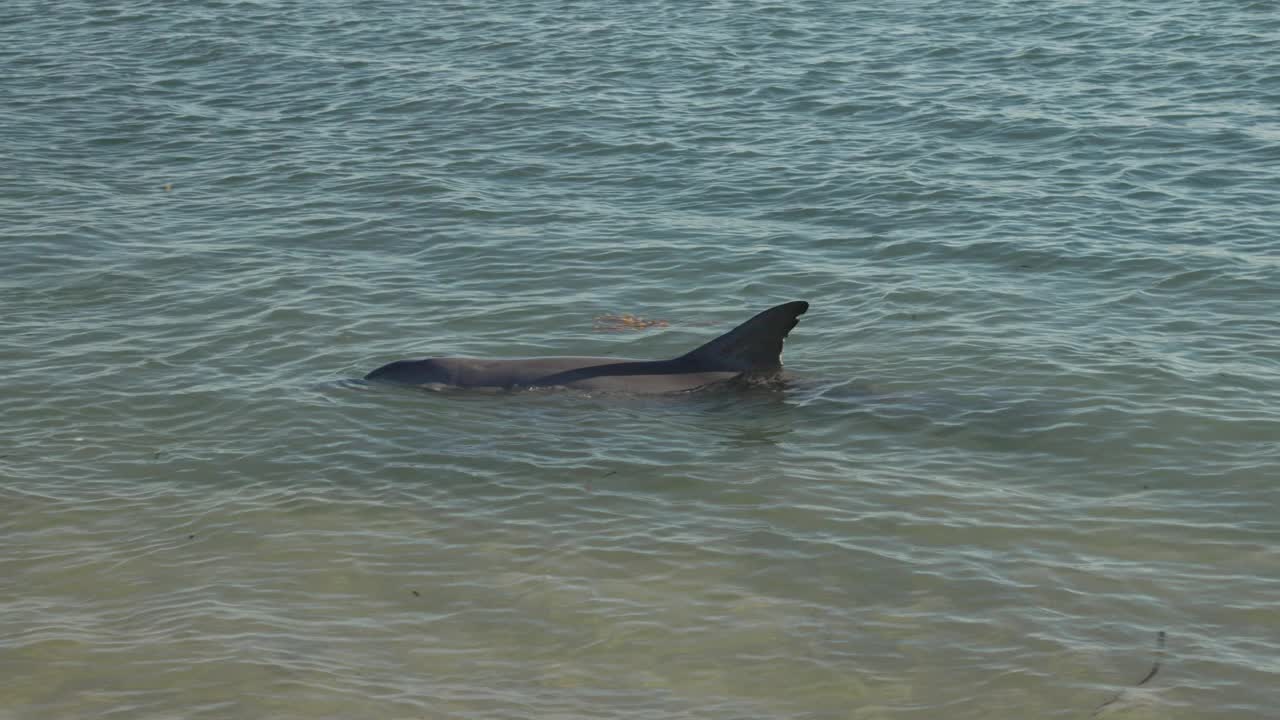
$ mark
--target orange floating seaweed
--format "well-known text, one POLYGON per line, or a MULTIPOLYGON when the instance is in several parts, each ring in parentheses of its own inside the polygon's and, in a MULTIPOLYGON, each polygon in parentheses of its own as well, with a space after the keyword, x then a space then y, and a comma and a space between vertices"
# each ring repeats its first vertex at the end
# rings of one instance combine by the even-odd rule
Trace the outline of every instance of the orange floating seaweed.
POLYGON ((670 321, 660 319, 648 319, 629 314, 615 315, 610 314, 598 316, 594 319, 594 330, 598 332, 621 332, 629 330, 643 330, 655 327, 669 327, 670 321))

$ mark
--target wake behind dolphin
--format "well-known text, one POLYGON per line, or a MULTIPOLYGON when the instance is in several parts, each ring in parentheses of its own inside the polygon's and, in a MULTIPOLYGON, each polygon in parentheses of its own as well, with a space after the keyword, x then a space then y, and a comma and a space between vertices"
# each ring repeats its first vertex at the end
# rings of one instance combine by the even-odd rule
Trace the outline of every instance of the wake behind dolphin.
POLYGON ((667 360, 623 360, 607 357, 562 357, 499 359, 448 357, 395 361, 371 371, 364 379, 420 386, 501 389, 508 390, 534 388, 564 387, 593 391, 640 393, 669 393, 689 391, 728 381, 766 381, 779 375, 782 369, 781 356, 784 339, 809 307, 806 301, 794 301, 765 310, 732 330, 683 355, 667 360))

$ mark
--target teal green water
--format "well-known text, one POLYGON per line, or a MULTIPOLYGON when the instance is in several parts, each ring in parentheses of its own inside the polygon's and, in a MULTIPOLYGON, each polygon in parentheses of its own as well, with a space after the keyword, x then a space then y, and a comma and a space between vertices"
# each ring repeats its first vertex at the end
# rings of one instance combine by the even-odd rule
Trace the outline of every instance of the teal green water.
POLYGON ((1280 702, 1280 13, 1275 2, 640 2, 350 2, 19 3, 0 8, 0 361, 0 719, 44 718, 1265 718, 1280 702), (648 398, 541 392, 494 395, 373 388, 352 380, 389 360, 428 354, 673 356, 771 305, 797 298, 813 303, 786 345, 791 384, 783 391, 648 398), (631 313, 666 325, 604 333, 596 318, 631 313))

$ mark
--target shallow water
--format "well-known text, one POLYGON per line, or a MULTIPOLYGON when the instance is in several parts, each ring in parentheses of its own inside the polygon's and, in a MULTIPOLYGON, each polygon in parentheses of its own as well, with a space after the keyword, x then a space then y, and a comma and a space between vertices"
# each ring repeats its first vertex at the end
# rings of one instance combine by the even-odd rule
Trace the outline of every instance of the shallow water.
POLYGON ((124 717, 739 718, 1260 718, 1280 702, 1280 301, 1280 18, 1273 3, 897 3, 491 3, 241 3, 11 4, 0 10, 4 146, 0 175, 0 355, 7 370, 0 425, 0 718, 124 717), (352 381, 387 360, 426 354, 675 356, 776 302, 811 301, 784 354, 792 380, 785 390, 649 398, 567 393, 428 393, 352 381), (603 333, 596 318, 629 313, 667 324, 603 333))

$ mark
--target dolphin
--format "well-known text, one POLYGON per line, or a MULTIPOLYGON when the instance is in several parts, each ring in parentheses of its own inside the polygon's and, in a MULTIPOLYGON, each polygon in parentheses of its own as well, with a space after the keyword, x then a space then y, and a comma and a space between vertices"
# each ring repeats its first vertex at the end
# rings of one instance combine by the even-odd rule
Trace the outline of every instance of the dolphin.
POLYGON ((683 355, 668 360, 626 360, 609 357, 560 357, 489 359, 458 357, 438 357, 395 361, 374 370, 365 376, 365 380, 438 388, 451 387, 508 390, 563 387, 590 391, 650 394, 686 392, 729 381, 766 382, 779 376, 782 368, 781 355, 784 339, 810 305, 805 301, 794 301, 765 310, 728 332, 683 355))

